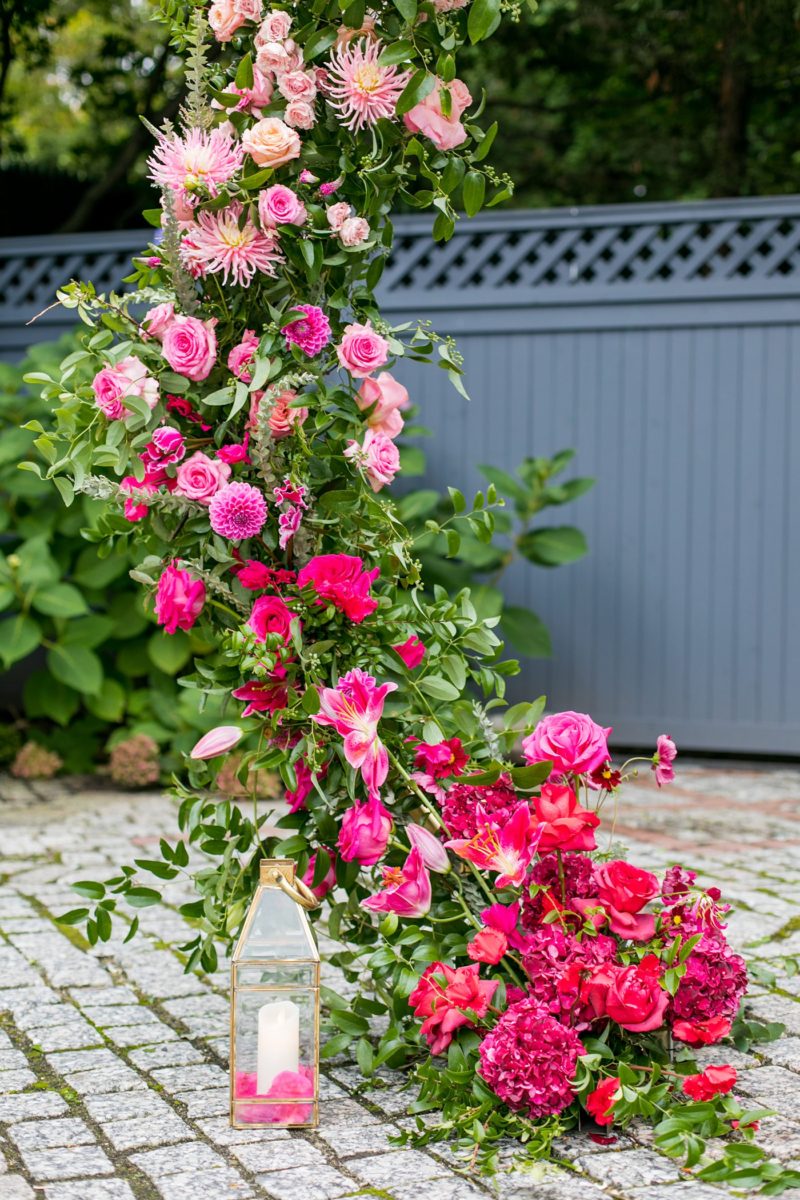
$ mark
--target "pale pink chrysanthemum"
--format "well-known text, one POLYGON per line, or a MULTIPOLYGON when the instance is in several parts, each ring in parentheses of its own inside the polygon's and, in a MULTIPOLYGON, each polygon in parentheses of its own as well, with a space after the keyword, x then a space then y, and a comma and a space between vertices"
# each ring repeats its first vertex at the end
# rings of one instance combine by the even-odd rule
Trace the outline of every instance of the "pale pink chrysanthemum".
POLYGON ((242 146, 226 131, 219 129, 208 131, 192 128, 183 137, 176 134, 160 138, 147 164, 151 169, 150 178, 159 184, 177 191, 191 191, 201 185, 212 195, 216 195, 220 187, 230 180, 243 163, 244 153, 242 146))
POLYGON ((305 304, 295 304, 292 310, 304 313, 303 317, 292 320, 281 329, 286 341, 287 350, 292 342, 298 345, 308 357, 313 357, 327 345, 331 338, 331 328, 327 316, 319 307, 305 304))
POLYGON ((396 65, 382 66, 377 62, 382 48, 380 41, 361 40, 333 49, 327 68, 326 92, 331 105, 343 120, 344 126, 356 132, 366 125, 372 126, 381 118, 394 118, 397 99, 410 78, 410 71, 399 71, 396 65))
POLYGON ((212 529, 220 535, 234 541, 238 541, 255 536, 260 532, 267 519, 267 503, 262 493, 258 488, 243 482, 232 482, 220 489, 211 500, 209 507, 209 518, 212 529))
POLYGON ((182 241, 181 258, 194 276, 221 273, 226 284, 230 280, 242 286, 249 286, 256 272, 274 276, 277 263, 283 261, 279 248, 277 235, 272 231, 259 229, 248 216, 243 225, 239 222, 243 206, 238 202, 234 202, 219 212, 199 212, 196 221, 182 241))

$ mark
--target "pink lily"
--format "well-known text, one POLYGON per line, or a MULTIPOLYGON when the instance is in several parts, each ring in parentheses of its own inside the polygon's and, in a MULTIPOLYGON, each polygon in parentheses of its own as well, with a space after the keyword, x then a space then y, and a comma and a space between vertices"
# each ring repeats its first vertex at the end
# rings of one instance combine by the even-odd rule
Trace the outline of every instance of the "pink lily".
POLYGON ((385 867, 383 871, 383 890, 361 902, 362 906, 374 912, 394 912, 401 916, 416 918, 425 916, 430 908, 432 895, 430 878, 419 850, 414 846, 402 867, 385 867))
POLYGON ((377 727, 382 713, 386 695, 395 690, 397 685, 390 682, 378 685, 375 679, 359 668, 355 668, 339 678, 337 688, 319 688, 321 710, 311 718, 320 725, 333 727, 344 740, 343 748, 346 760, 353 767, 359 769, 370 796, 378 796, 380 786, 384 783, 388 773, 388 752, 378 736, 377 727))
POLYGON ((208 732, 199 739, 190 752, 190 757, 196 760, 203 760, 213 758, 228 751, 239 742, 244 732, 239 726, 218 726, 208 732))
POLYGON ((529 805, 523 802, 518 805, 509 821, 501 828, 487 820, 480 826, 476 835, 470 839, 453 839, 444 844, 458 855, 485 870, 493 870, 499 873, 495 886, 501 888, 511 885, 518 886, 522 884, 535 852, 541 835, 542 826, 534 822, 529 805))
POLYGON ((416 823, 409 823, 405 828, 412 846, 417 848, 421 854, 425 865, 428 869, 438 873, 448 873, 451 868, 449 858, 442 842, 433 833, 416 823))

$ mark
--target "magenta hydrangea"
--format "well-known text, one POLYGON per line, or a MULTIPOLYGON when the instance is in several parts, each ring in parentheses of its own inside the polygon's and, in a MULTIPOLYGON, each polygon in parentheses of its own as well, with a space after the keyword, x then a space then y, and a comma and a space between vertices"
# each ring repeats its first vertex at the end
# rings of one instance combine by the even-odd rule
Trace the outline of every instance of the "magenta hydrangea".
POLYGON ((543 925, 527 937, 523 963, 531 983, 531 995, 550 1012, 568 1021, 577 995, 558 987, 568 967, 574 964, 589 967, 614 960, 616 956, 616 943, 613 938, 605 935, 591 936, 580 939, 555 925, 543 925))
POLYGON ((258 488, 243 482, 232 482, 221 488, 213 497, 209 506, 209 517, 212 530, 222 536, 233 541, 243 540, 257 535, 267 520, 267 503, 262 493, 258 488))
POLYGON ((510 1006, 482 1042, 479 1049, 480 1062, 478 1072, 497 1096, 512 1108, 520 1110, 533 1119, 559 1113, 569 1106, 574 1099, 572 1084, 579 1056, 584 1052, 578 1034, 552 1017, 538 1001, 532 998, 525 998, 510 1006))
MULTIPOLYGON (((566 907, 570 907, 570 901, 577 898, 589 898, 595 894, 594 871, 592 860, 586 854, 566 852, 562 856, 566 907)), ((527 885, 534 884, 551 891, 555 898, 561 903, 561 886, 557 854, 553 852, 543 855, 534 865, 526 880, 527 885)), ((523 895, 521 918, 523 928, 533 930, 539 927, 546 911, 543 893, 539 891, 531 896, 527 887, 523 895)))
POLYGON ((304 304, 295 304, 293 309, 304 313, 304 317, 293 320, 284 326, 281 331, 284 335, 288 350, 293 342, 309 357, 317 355, 331 341, 331 328, 327 317, 320 307, 304 304))
POLYGON ((457 784, 448 790, 442 804, 442 816, 450 837, 470 839, 475 836, 479 826, 486 823, 487 818, 502 825, 510 819, 519 802, 516 792, 507 782, 500 780, 492 785, 479 785, 457 784))
POLYGON ((734 1018, 747 988, 747 973, 744 959, 733 952, 721 934, 704 934, 686 959, 686 969, 672 1003, 672 1018, 696 1022, 718 1017, 734 1018))

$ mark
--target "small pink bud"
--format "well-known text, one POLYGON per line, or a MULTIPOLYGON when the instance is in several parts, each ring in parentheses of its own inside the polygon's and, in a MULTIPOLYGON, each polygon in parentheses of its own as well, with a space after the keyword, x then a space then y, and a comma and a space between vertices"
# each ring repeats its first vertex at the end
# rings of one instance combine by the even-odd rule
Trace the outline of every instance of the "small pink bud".
POLYGON ((213 758, 228 751, 239 742, 244 732, 239 726, 217 726, 201 737, 190 752, 190 758, 197 760, 203 760, 213 758))
POLYGON ((436 836, 418 824, 408 823, 407 831, 411 845, 419 850, 425 866, 429 869, 439 873, 447 873, 450 869, 450 862, 446 849, 436 836))

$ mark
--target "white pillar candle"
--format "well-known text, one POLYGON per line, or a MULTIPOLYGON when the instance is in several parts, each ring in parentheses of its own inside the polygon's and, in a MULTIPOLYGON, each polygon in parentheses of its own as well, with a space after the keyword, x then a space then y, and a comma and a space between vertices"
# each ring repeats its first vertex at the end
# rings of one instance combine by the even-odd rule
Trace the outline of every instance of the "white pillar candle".
POLYGON ((299 1008, 293 1001, 285 1000, 266 1004, 259 1009, 258 1020, 257 1077, 257 1094, 262 1095, 267 1093, 273 1081, 283 1071, 297 1073, 299 1069, 299 1008))

